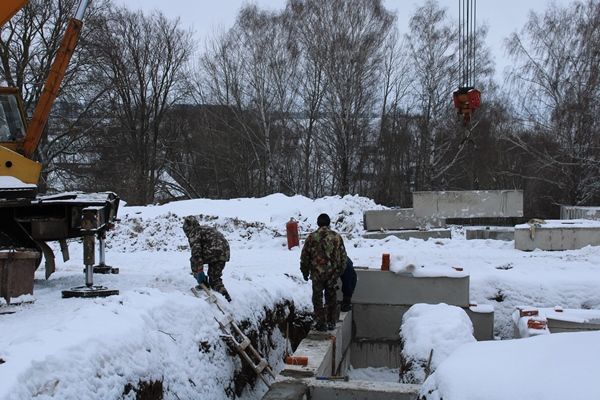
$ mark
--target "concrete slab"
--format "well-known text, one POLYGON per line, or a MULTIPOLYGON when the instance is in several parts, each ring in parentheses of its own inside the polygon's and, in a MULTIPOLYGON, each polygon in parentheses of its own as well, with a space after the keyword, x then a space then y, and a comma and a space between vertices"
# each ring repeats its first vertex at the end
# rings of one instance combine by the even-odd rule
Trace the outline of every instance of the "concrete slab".
POLYGON ((307 398, 306 394, 308 390, 308 386, 301 380, 281 380, 273 383, 266 394, 262 398, 262 400, 306 400, 307 398))
POLYGON ((515 225, 515 248, 521 250, 530 251, 535 249, 548 250, 573 250, 582 248, 589 245, 596 246, 600 246, 600 221, 586 220, 546 220, 545 223, 536 224, 532 226, 528 224, 515 225))
POLYGON ((494 340, 494 309, 492 305, 474 305, 469 307, 463 307, 471 320, 474 330, 473 335, 477 341, 494 340))
POLYGON ((357 339, 352 343, 350 351, 351 359, 351 365, 355 368, 364 368, 371 367, 378 368, 382 367, 393 368, 399 368, 401 364, 401 355, 402 345, 398 334, 395 340, 386 340, 378 339, 374 340, 364 339, 357 339))
POLYGON ((302 340, 293 355, 296 356, 304 356, 308 357, 308 366, 286 365, 280 373, 281 376, 299 378, 326 375, 328 376, 332 374, 333 359, 334 355, 331 334, 323 333, 319 333, 312 330, 308 337, 302 340))
MULTIPOLYGON (((353 331, 353 322, 354 318, 353 311, 347 312, 340 312, 340 320, 342 323, 341 332, 340 332, 342 339, 341 338, 342 347, 344 352, 348 350, 352 341, 353 331)), ((340 342, 339 337, 336 341, 340 342)))
POLYGON ((459 191, 413 192, 413 202, 414 212, 417 217, 444 218, 471 218, 494 217, 523 217, 523 191, 517 190, 488 190, 484 191, 459 191))
POLYGON ((465 236, 467 240, 489 240, 487 239, 495 240, 510 241, 514 240, 514 227, 483 227, 481 228, 470 228, 465 230, 465 236))
POLYGON ((600 207, 596 206, 568 206, 562 205, 560 211, 560 220, 583 219, 600 220, 600 207))
POLYGON ((469 275, 460 277, 415 277, 410 274, 400 274, 388 271, 370 270, 362 270, 356 269, 358 281, 353 297, 353 304, 375 304, 408 305, 419 303, 427 303, 431 304, 444 303, 451 305, 464 306, 469 306, 469 275))
POLYGON ((367 232, 363 234, 363 238, 368 239, 383 239, 387 237, 392 236, 405 240, 411 239, 411 238, 427 240, 430 239, 451 239, 451 231, 448 229, 436 229, 434 230, 403 230, 391 231, 371 232, 367 232))
POLYGON ((352 339, 352 328, 353 314, 351 310, 350 312, 340 312, 339 320, 336 325, 335 338, 335 344, 334 342, 335 352, 333 362, 335 375, 339 375, 340 370, 342 369, 340 365, 344 358, 345 354, 349 349, 352 339))
POLYGON ((329 376, 337 372, 341 369, 340 364, 343 362, 345 354, 349 350, 352 339, 352 312, 340 313, 335 331, 319 332, 315 330, 311 330, 305 339, 303 339, 294 353, 293 356, 304 356, 308 357, 308 366, 286 365, 280 374, 286 377, 294 377, 299 378, 325 375, 323 376, 329 376))
MULTIPOLYGON (((366 339, 371 340, 397 340, 399 336, 399 331, 404 314, 412 305, 393 305, 355 304, 353 306, 355 333, 356 340, 366 339)), ((494 322, 494 313, 493 306, 489 305, 462 307, 470 318, 473 324, 474 331, 473 334, 478 341, 485 340, 493 340, 494 322)))
POLYGON ((399 339, 399 332, 403 315, 412 305, 391 305, 387 304, 383 305, 375 304, 353 304, 355 335, 356 340, 366 339, 371 340, 384 340, 393 341, 399 339))
POLYGON ((350 382, 336 381, 315 381, 310 384, 309 388, 310 400, 416 400, 420 389, 420 385, 411 385, 387 382, 349 381, 350 382))
POLYGON ((415 230, 437 228, 444 228, 446 225, 444 219, 424 217, 415 217, 413 208, 399 208, 401 209, 377 210, 369 210, 364 212, 363 217, 363 221, 364 229, 368 231, 391 230, 415 230))
POLYGON ((600 330, 600 319, 591 320, 585 321, 570 321, 547 317, 548 330, 552 333, 575 332, 592 331, 596 331, 600 330))

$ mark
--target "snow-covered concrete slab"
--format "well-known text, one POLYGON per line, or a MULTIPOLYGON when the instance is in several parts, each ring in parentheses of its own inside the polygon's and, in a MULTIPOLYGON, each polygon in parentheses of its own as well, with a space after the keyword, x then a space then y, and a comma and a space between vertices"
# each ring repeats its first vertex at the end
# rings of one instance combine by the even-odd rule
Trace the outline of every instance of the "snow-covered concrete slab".
POLYGON ((560 220, 567 219, 565 220, 576 219, 583 219, 600 220, 600 206, 570 206, 562 205, 560 209, 560 220))
POLYGON ((363 221, 364 219, 364 229, 368 231, 391 230, 415 230, 437 228, 442 228, 446 226, 444 219, 423 217, 415 217, 413 208, 402 208, 400 209, 376 210, 369 210, 364 212, 363 221))
POLYGON ((353 297, 353 303, 364 304, 410 305, 418 303, 428 303, 432 304, 443 303, 460 306, 469 306, 469 277, 466 273, 448 272, 449 276, 416 277, 409 273, 396 273, 389 271, 367 270, 357 269, 358 282, 353 297))
POLYGON ((397 383, 387 382, 351 381, 347 382, 331 381, 315 381, 310 383, 309 390, 311 400, 415 400, 419 390, 419 385, 410 385, 397 383))
POLYGON ((515 309, 512 315, 514 326, 515 337, 522 338, 553 333, 572 332, 589 331, 600 330, 600 310, 590 309, 563 309, 562 307, 546 308, 539 308, 528 306, 520 306, 515 309))
POLYGON ((465 238, 468 240, 489 240, 487 239, 495 240, 510 241, 514 240, 514 227, 478 227, 474 228, 465 228, 465 238))
POLYGON ((368 239, 383 239, 392 236, 397 238, 406 240, 411 239, 421 239, 425 240, 432 239, 451 239, 451 230, 447 229, 432 229, 430 230, 406 230, 384 231, 379 231, 367 232, 363 234, 363 238, 368 239))
POLYGON ((450 218, 471 218, 502 217, 523 217, 523 191, 519 190, 484 190, 480 191, 445 191, 413 192, 413 202, 414 212, 417 217, 450 218))
POLYGON ((578 219, 580 220, 551 220, 541 221, 529 224, 521 224, 515 226, 515 248, 521 250, 530 251, 535 249, 546 250, 570 250, 579 249, 589 245, 594 246, 600 246, 600 221, 588 220, 578 219))

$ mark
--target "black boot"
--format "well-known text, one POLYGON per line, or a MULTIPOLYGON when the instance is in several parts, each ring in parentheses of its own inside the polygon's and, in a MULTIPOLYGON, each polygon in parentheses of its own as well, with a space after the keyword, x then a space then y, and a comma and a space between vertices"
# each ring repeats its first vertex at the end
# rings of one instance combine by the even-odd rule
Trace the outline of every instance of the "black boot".
POLYGON ((319 321, 315 324, 315 330, 322 332, 328 331, 327 330, 327 326, 325 322, 319 321))
POLYGON ((351 310, 352 310, 351 298, 347 297, 344 297, 341 305, 340 310, 343 312, 347 312, 351 310))

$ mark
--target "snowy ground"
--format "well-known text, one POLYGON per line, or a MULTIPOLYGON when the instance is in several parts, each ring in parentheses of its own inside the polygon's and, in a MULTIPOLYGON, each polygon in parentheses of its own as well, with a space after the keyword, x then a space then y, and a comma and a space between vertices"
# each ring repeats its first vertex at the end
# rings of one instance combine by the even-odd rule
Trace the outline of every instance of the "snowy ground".
MULTIPOLYGON (((514 243, 488 240, 465 241, 461 228, 453 230, 453 239, 404 241, 399 239, 369 240, 361 239, 363 210, 381 208, 368 199, 353 196, 324 198, 314 201, 300 196, 288 197, 278 194, 258 199, 237 199, 225 201, 193 200, 148 207, 124 207, 120 214, 122 221, 110 238, 107 262, 121 269, 119 275, 95 275, 95 283, 119 289, 121 295, 102 299, 61 299, 60 290, 83 284, 81 244, 71 243, 72 260, 65 263, 57 262, 57 272, 46 282, 42 267, 36 272, 35 303, 21 306, 14 314, 0 315, 0 399, 108 399, 135 398, 134 393, 124 394, 124 386, 142 381, 162 381, 166 399, 189 398, 224 399, 236 368, 219 337, 214 309, 204 301, 192 296, 189 289, 195 283, 189 272, 189 250, 181 226, 181 216, 200 215, 202 220, 221 229, 230 241, 233 255, 224 272, 224 281, 233 299, 230 307, 238 318, 258 322, 270 307, 289 299, 299 307, 310 308, 310 286, 302 280, 299 270, 299 248, 286 249, 285 224, 291 216, 299 221, 301 232, 306 233, 315 228, 317 214, 329 212, 335 229, 346 234, 346 247, 356 266, 380 267, 382 253, 391 253, 391 269, 399 271, 412 263, 420 274, 461 266, 470 275, 471 302, 494 304, 496 336, 503 339, 512 337, 511 313, 517 305, 530 305, 539 307, 600 308, 600 247, 587 247, 581 250, 556 252, 522 252, 514 249, 514 243)), ((265 388, 259 385, 242 396, 247 399, 259 399, 265 388)), ((273 337, 276 348, 284 346, 283 338, 273 337)))

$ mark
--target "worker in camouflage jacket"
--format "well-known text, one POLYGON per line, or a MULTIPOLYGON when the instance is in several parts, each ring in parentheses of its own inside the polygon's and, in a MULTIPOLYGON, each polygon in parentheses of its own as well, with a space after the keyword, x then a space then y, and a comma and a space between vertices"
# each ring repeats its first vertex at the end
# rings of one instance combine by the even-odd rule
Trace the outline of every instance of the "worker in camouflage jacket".
POLYGON ((184 218, 183 229, 188 239, 191 250, 191 255, 190 260, 192 273, 196 279, 199 285, 203 284, 222 294, 229 302, 231 299, 222 281, 222 272, 225 267, 226 262, 230 261, 230 249, 229 244, 225 237, 216 229, 210 226, 200 225, 196 218, 192 216, 189 216, 184 218), (208 278, 204 272, 204 264, 208 264, 208 278))
POLYGON ((335 329, 335 325, 337 318, 337 301, 336 288, 337 282, 345 268, 347 260, 347 256, 342 237, 330 228, 330 217, 326 214, 321 214, 317 219, 317 224, 319 228, 308 236, 303 246, 301 254, 301 271, 305 280, 312 279, 312 299, 316 323, 315 329, 322 331, 335 329), (325 298, 325 308, 323 302, 323 293, 325 298))

